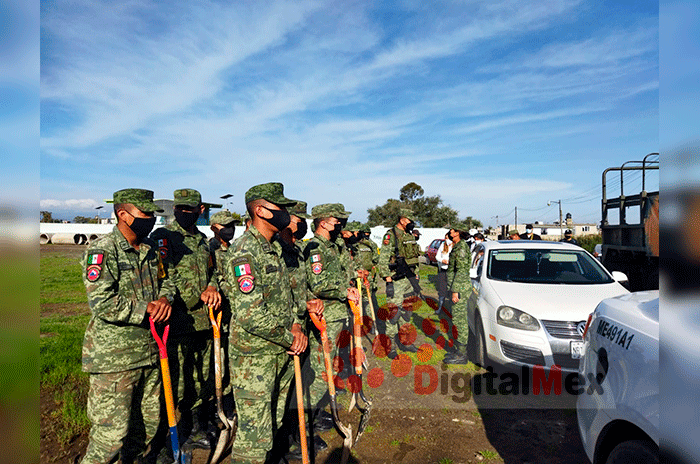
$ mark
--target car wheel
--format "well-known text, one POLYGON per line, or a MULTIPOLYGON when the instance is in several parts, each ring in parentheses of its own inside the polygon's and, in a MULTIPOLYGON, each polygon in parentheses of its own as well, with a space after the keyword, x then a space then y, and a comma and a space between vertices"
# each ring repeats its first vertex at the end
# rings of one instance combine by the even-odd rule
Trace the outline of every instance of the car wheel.
POLYGON ((488 359, 486 349, 485 337, 484 334, 483 325, 479 314, 475 314, 475 326, 476 324, 475 330, 477 339, 474 346, 475 352, 474 362, 480 366, 486 369, 486 360, 488 359))
POLYGON ((630 440, 621 443, 616 446, 608 456, 605 464, 650 463, 659 463, 659 451, 655 444, 649 440, 630 440))

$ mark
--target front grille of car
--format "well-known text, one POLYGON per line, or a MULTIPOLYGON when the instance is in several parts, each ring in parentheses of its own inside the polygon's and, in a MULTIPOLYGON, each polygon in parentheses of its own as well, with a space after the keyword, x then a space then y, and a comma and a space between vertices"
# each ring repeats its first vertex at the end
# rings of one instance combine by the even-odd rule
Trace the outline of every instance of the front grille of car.
POLYGON ((544 357, 541 351, 537 349, 515 344, 501 340, 500 344, 504 355, 518 362, 535 365, 545 365, 544 357))
POLYGON ((575 370, 579 368, 580 359, 576 359, 572 358, 570 354, 553 353, 553 358, 554 364, 558 365, 562 368, 567 369, 571 369, 575 370))
POLYGON ((562 321, 542 320, 544 327, 551 336, 557 338, 573 340, 582 340, 582 335, 579 331, 578 327, 581 322, 585 323, 585 321, 577 322, 571 321, 562 321))

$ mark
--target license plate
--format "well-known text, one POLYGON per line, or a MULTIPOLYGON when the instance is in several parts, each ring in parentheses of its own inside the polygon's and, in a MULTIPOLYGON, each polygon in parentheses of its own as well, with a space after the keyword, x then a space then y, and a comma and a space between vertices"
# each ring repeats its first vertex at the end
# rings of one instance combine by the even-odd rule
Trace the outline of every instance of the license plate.
POLYGON ((580 341, 572 341, 571 344, 571 357, 574 359, 579 359, 583 357, 584 353, 584 342, 580 341))

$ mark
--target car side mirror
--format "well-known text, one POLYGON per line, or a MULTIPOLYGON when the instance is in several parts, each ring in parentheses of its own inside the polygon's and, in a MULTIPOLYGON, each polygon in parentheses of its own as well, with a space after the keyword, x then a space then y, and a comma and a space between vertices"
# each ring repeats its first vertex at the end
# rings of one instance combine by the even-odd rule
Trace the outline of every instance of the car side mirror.
POLYGON ((626 274, 622 272, 618 271, 612 271, 612 276, 615 281, 621 284, 625 284, 629 282, 629 280, 626 274))
POLYGON ((470 268, 469 273, 470 280, 471 279, 477 279, 478 275, 477 270, 476 268, 470 268))

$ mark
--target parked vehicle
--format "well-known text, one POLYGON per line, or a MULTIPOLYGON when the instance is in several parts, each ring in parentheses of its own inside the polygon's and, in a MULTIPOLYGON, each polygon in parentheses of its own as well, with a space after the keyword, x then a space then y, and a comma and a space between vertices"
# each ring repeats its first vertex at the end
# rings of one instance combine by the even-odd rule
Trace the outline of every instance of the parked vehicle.
POLYGON ((427 248, 425 254, 426 259, 427 259, 429 264, 433 265, 437 265, 435 258, 438 248, 443 245, 445 239, 434 239, 427 248))
POLYGON ((583 351, 582 333, 587 318, 602 299, 629 293, 620 283, 626 281, 626 276, 618 272, 611 274, 584 249, 568 243, 540 241, 490 241, 478 246, 470 273, 474 290, 468 303, 470 359, 483 366, 493 363, 501 365, 528 366, 540 365, 548 369, 555 365, 561 366, 562 371, 577 372, 583 351))
POLYGON ((602 262, 607 269, 624 272, 629 278, 630 291, 658 289, 659 265, 659 191, 647 192, 646 187, 649 178, 653 173, 658 179, 659 162, 657 153, 651 153, 641 161, 629 161, 618 167, 608 168, 603 172, 602 185, 602 219, 601 223, 602 239, 602 262), (607 198, 607 174, 612 171, 620 171, 620 197, 607 198), (631 181, 623 176, 631 171, 637 175, 641 172, 641 192, 631 195, 625 195, 624 180, 631 181), (616 224, 610 224, 609 219, 611 213, 620 217, 616 224), (638 213, 628 216, 629 208, 638 208, 638 213))
POLYGON ((645 291, 604 300, 597 307, 588 322, 584 338, 585 350, 580 366, 580 374, 587 379, 596 379, 596 388, 589 389, 578 397, 577 404, 578 425, 584 448, 588 457, 594 464, 603 463, 611 464, 632 462, 647 463, 659 463, 659 291, 645 291))

